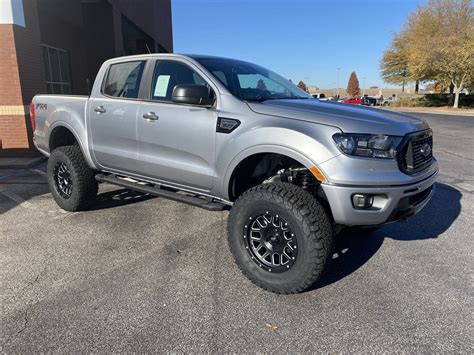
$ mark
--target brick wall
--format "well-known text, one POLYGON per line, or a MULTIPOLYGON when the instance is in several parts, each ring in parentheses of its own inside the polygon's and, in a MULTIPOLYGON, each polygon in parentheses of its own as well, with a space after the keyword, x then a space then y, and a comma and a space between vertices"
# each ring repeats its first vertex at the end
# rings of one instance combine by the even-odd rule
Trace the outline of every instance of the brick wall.
MULTIPOLYGON (((30 144, 27 133, 27 129, 25 119, 25 115, 14 115, 10 116, 2 115, 0 118, 0 136, 1 146, 2 150, 13 149, 28 149, 30 146, 30 144)), ((2 155, 6 155, 7 152, 2 152, 2 155)))
POLYGON ((5 155, 11 149, 25 149, 29 150, 30 146, 28 135, 28 128, 26 124, 26 118, 24 110, 19 69, 14 34, 14 28, 19 26, 8 24, 1 24, 0 27, 0 93, 0 155, 5 155))
POLYGON ((46 93, 44 67, 41 49, 41 43, 36 0, 24 0, 23 4, 25 23, 25 27, 8 24, 0 24, 0 127, 0 156, 21 155, 31 155, 36 153, 32 140, 31 128, 27 106, 35 94, 46 93))
POLYGON ((41 36, 38 17, 37 0, 23 0, 23 7, 26 27, 14 26, 14 34, 22 94, 23 104, 28 105, 34 95, 38 94, 47 93, 46 88, 43 58, 41 44, 41 36))
POLYGON ((9 24, 0 24, 0 72, 0 105, 22 105, 22 99, 21 90, 17 60, 16 49, 15 45, 13 25, 9 24))

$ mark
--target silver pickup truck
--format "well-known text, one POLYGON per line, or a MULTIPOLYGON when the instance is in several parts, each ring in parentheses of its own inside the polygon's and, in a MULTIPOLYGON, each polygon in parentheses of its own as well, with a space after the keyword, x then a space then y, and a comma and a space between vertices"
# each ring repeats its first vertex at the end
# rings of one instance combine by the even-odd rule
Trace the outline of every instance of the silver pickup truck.
POLYGON ((342 227, 361 226, 372 228, 409 217, 422 209, 433 195, 438 166, 432 154, 432 131, 423 120, 402 114, 315 99, 272 71, 245 61, 198 55, 152 54, 117 58, 105 62, 99 71, 90 96, 40 95, 34 97, 30 109, 36 147, 48 157, 48 180, 52 195, 60 207, 69 211, 85 210, 93 203, 98 191, 98 182, 105 182, 190 204, 214 211, 229 209, 228 241, 236 262, 244 274, 257 285, 275 293, 294 293, 303 291, 319 279, 331 256, 334 236, 342 227))

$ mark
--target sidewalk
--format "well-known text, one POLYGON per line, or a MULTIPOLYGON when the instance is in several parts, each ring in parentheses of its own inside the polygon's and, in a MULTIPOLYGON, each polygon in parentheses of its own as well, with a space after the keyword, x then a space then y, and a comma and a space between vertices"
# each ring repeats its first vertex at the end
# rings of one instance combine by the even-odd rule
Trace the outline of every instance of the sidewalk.
POLYGON ((448 115, 473 116, 474 118, 474 109, 456 109, 445 107, 394 107, 389 106, 380 108, 394 111, 410 113, 420 113, 448 115))

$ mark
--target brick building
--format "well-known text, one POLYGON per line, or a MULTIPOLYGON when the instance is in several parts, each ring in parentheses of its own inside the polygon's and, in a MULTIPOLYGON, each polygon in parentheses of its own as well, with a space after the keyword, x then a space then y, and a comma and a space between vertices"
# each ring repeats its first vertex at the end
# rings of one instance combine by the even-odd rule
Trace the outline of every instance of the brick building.
POLYGON ((171 8, 170 0, 0 0, 0 156, 30 155, 35 153, 31 138, 31 128, 28 115, 28 105, 35 94, 46 93, 87 95, 90 91, 96 74, 102 62, 109 58, 123 55, 153 52, 173 52, 171 8))

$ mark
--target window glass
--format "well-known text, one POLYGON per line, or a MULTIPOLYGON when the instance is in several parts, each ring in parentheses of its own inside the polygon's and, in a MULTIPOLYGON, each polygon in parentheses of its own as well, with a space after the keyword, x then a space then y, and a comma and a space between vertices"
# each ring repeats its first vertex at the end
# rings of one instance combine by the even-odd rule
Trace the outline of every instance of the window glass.
POLYGON ((110 66, 107 76, 103 91, 107 95, 117 97, 138 98, 139 86, 145 63, 144 61, 137 61, 133 62, 129 62, 114 64, 110 66))
POLYGON ((45 71, 47 92, 51 94, 69 94, 72 92, 71 87, 70 61, 68 52, 58 48, 50 47, 46 45, 42 45, 43 57, 45 71))
POLYGON ((70 81, 70 76, 69 57, 68 52, 62 51, 58 51, 59 56, 60 68, 61 78, 61 82, 69 83, 70 81))
POLYGON ((191 84, 206 85, 206 81, 191 69, 191 68, 184 64, 176 61, 160 61, 156 64, 152 87, 152 99, 163 101, 172 101, 172 93, 175 86, 185 84, 191 84))
POLYGON ((219 71, 213 71, 213 74, 226 86, 228 86, 227 78, 226 77, 224 73, 225 72, 219 71))
POLYGON ((63 93, 62 90, 61 84, 53 84, 53 93, 56 94, 61 94, 63 93))
POLYGON ((49 53, 51 72, 52 82, 60 82, 61 80, 59 62, 58 51, 54 49, 50 48, 49 49, 49 53))
POLYGON ((238 78, 241 89, 255 89, 273 92, 273 93, 277 93, 284 94, 286 89, 285 87, 274 81, 260 74, 237 74, 238 78))
POLYGON ((236 60, 220 58, 198 57, 194 57, 201 64, 229 89, 230 92, 237 97, 244 100, 253 100, 260 101, 276 99, 307 99, 312 96, 303 91, 279 75, 267 69, 251 63, 236 60))
POLYGON ((63 92, 63 94, 71 94, 71 86, 68 84, 63 84, 62 86, 63 92))
POLYGON ((50 69, 48 52, 48 48, 43 46, 42 51, 43 49, 43 60, 45 64, 45 69, 46 81, 51 81, 51 74, 50 69))

